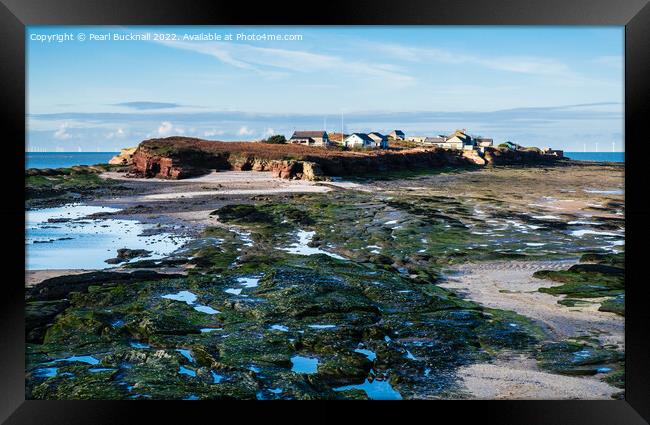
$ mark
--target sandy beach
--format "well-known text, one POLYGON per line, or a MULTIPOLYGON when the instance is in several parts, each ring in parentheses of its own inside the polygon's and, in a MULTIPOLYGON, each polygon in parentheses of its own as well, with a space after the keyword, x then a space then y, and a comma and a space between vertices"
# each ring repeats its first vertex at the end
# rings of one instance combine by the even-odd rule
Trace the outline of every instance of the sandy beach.
POLYGON ((480 399, 518 399, 522 400, 529 399, 535 400, 552 399, 556 400, 565 399, 581 399, 586 400, 609 399, 615 394, 620 393, 621 390, 601 381, 599 376, 580 377, 566 376, 540 371, 537 367, 535 361, 524 356, 519 355, 498 359, 490 363, 479 363, 463 367, 458 370, 458 375, 471 398, 480 399))
POLYGON ((95 271, 90 269, 47 269, 43 270, 25 270, 25 287, 28 288, 32 287, 45 280, 56 277, 68 275, 73 275, 85 273, 95 271))
POLYGON ((558 340, 572 337, 587 336, 596 337, 604 344, 613 344, 624 350, 624 318, 613 313, 598 311, 598 299, 593 299, 593 303, 569 308, 556 302, 564 297, 538 292, 538 288, 556 286, 555 282, 535 278, 531 275, 538 270, 559 270, 566 269, 577 262, 569 260, 567 261, 553 261, 499 262, 463 265, 456 268, 459 275, 452 276, 439 286, 454 290, 465 298, 470 299, 488 307, 514 311, 539 323, 558 340))
MULTIPOLYGON (((536 270, 563 270, 574 264, 573 260, 561 261, 519 262, 502 262, 478 264, 466 264, 455 268, 456 273, 440 286, 454 290, 464 298, 470 299, 488 307, 514 311, 542 325, 555 340, 585 336, 597 338, 603 344, 613 344, 624 351, 624 319, 616 314, 598 311, 599 299, 593 299, 593 304, 584 305, 568 308, 557 303, 560 297, 538 292, 538 288, 554 286, 556 283, 531 277, 536 270)), ((577 377, 557 375, 539 370, 535 359, 521 355, 503 356, 491 362, 474 364, 460 368, 458 374, 471 398, 482 399, 608 399, 621 390, 599 380, 598 376, 577 377)))

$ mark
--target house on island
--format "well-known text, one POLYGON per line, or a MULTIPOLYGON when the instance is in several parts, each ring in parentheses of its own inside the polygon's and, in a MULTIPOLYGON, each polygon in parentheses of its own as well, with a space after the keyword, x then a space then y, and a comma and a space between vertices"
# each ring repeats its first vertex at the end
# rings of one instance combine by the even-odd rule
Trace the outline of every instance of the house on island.
POLYGON ((323 131, 295 131, 291 137, 288 141, 288 143, 296 144, 300 144, 309 146, 326 147, 330 146, 331 143, 328 137, 327 132, 323 131))
POLYGON ((472 137, 465 133, 465 129, 461 130, 456 130, 452 135, 448 136, 446 141, 442 144, 450 147, 447 148, 461 150, 473 150, 476 145, 476 141, 472 137))
POLYGON ((428 146, 439 146, 445 143, 448 137, 444 136, 441 135, 437 137, 427 137, 423 140, 422 144, 428 146))
POLYGON ((372 133, 368 133, 368 137, 370 137, 375 143, 377 148, 386 149, 388 148, 388 137, 378 132, 370 132, 372 133))
POLYGON ((425 136, 409 136, 407 139, 408 141, 421 144, 424 144, 426 140, 429 137, 425 136))
POLYGON ((344 146, 347 148, 374 148, 377 146, 375 141, 367 134, 363 133, 354 133, 344 139, 344 146))
POLYGON ((460 130, 456 130, 452 135, 439 135, 435 137, 423 136, 417 136, 409 137, 408 140, 426 147, 437 147, 442 149, 457 150, 476 150, 483 154, 486 148, 493 146, 493 139, 489 138, 469 136, 464 128, 460 130))
POLYGON ((387 136, 392 140, 398 140, 402 141, 405 140, 405 133, 401 130, 394 130, 387 136))
POLYGON ((477 138, 476 139, 476 145, 480 147, 489 147, 493 146, 493 139, 489 138, 485 138, 479 137, 477 138))
POLYGON ((542 149, 542 153, 545 155, 549 155, 554 156, 561 158, 563 158, 563 150, 559 150, 551 149, 550 147, 546 147, 542 149))

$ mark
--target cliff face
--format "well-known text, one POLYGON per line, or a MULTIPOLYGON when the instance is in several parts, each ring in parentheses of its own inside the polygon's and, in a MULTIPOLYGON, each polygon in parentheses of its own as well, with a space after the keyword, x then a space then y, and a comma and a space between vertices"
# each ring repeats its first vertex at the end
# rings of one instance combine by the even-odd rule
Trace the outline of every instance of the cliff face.
POLYGON ((141 143, 133 155, 132 162, 135 173, 143 176, 173 179, 180 179, 205 174, 214 170, 261 171, 270 171, 277 177, 287 179, 321 180, 331 176, 357 175, 402 170, 409 170, 447 166, 467 166, 474 165, 522 163, 546 160, 543 156, 535 152, 521 152, 507 151, 494 148, 487 149, 483 157, 474 151, 457 151, 421 148, 395 151, 379 151, 355 152, 332 150, 295 145, 272 145, 250 142, 213 142, 196 139, 176 137, 172 138, 147 140, 141 143))

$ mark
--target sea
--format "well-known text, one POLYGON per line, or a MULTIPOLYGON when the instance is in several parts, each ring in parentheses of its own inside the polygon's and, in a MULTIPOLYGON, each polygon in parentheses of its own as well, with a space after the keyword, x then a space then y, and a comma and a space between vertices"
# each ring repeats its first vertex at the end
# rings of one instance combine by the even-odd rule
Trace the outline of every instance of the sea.
MULTIPOLYGON (((76 165, 86 165, 105 164, 114 156, 120 152, 26 152, 25 168, 59 168, 68 167, 76 165)), ((565 152, 564 156, 574 160, 591 161, 618 162, 624 162, 625 152, 565 152)))
POLYGON ((26 152, 25 157, 25 168, 59 168, 70 167, 76 165, 85 165, 106 164, 114 156, 119 152, 26 152))
POLYGON ((625 152, 564 152, 564 156, 573 160, 586 161, 594 161, 611 162, 624 163, 625 157, 625 152))

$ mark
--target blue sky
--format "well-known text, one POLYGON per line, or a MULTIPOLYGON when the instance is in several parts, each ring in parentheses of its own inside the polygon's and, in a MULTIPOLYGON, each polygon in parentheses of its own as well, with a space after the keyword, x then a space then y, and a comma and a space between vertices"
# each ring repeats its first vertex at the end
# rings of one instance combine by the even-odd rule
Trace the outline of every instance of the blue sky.
POLYGON ((32 27, 27 30, 28 109, 27 113, 28 149, 54 151, 113 151, 148 138, 181 135, 217 140, 255 140, 277 132, 289 136, 295 129, 341 130, 341 114, 345 132, 402 129, 409 135, 436 135, 464 127, 472 134, 531 145, 577 150, 623 150, 623 27, 335 27, 32 27), (117 40, 90 40, 92 35, 175 34, 176 39, 135 41, 117 40), (256 35, 268 34, 299 35, 300 40, 236 40, 237 34, 256 35), (202 41, 190 39, 201 34, 233 35, 234 40, 202 41), (46 37, 64 33, 73 34, 76 39, 58 42, 46 37), (79 42, 79 33, 87 38, 79 42))

